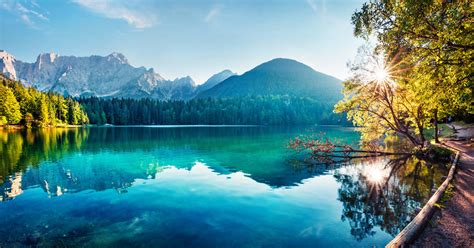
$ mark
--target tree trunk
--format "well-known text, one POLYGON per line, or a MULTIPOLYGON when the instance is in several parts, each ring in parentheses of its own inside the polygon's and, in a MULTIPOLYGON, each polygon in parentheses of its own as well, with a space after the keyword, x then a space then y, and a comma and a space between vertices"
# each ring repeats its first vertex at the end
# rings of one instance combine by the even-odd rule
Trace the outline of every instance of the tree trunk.
POLYGON ((435 141, 436 143, 440 143, 438 135, 438 111, 436 108, 434 111, 434 119, 435 133, 434 138, 435 136, 435 141))

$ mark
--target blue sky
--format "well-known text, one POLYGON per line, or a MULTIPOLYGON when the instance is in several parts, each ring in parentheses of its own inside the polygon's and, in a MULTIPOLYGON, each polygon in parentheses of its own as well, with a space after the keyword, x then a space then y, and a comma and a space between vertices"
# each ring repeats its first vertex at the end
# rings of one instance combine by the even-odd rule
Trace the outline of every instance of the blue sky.
POLYGON ((241 74, 261 63, 277 57, 292 58, 304 63, 319 71, 344 79, 348 74, 346 63, 355 56, 357 48, 364 42, 353 37, 353 30, 350 22, 353 11, 361 6, 364 1, 348 0, 323 1, 319 0, 235 0, 231 1, 187 0, 130 0, 126 1, 114 0, 46 0, 42 1, 0 0, 0 49, 6 50, 18 59, 29 62, 34 62, 38 53, 53 52, 63 55, 87 56, 92 55, 107 55, 113 52, 122 52, 134 66, 152 67, 165 78, 173 79, 177 77, 189 75, 200 84, 213 74, 226 68, 241 74))

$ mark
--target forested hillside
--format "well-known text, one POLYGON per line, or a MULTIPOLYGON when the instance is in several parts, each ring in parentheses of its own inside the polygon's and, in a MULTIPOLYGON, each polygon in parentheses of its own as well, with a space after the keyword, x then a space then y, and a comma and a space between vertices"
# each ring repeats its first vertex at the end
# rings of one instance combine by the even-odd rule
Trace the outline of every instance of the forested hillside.
POLYGON ((198 94, 196 98, 222 98, 261 95, 285 95, 301 97, 310 97, 319 101, 327 103, 329 105, 333 105, 342 98, 342 85, 340 80, 331 76, 318 72, 306 65, 295 60, 278 58, 264 63, 239 76, 232 76, 211 88, 198 94))
POLYGON ((279 125, 302 124, 348 124, 343 115, 333 114, 331 105, 321 103, 310 98, 279 96, 254 96, 252 97, 242 97, 219 99, 208 98, 204 99, 196 99, 188 101, 160 101, 149 99, 115 99, 87 98, 79 99, 89 117, 91 124, 98 124, 133 125, 139 124, 148 125, 175 125, 206 124, 221 125, 225 124, 234 125, 279 125))
POLYGON ((29 127, 33 126, 37 127, 60 126, 69 124, 78 125, 88 123, 88 118, 78 102, 71 98, 66 98, 54 93, 43 93, 31 87, 24 87, 20 82, 12 80, 0 75, 1 84, 0 85, 0 125, 11 125, 20 124, 29 127))

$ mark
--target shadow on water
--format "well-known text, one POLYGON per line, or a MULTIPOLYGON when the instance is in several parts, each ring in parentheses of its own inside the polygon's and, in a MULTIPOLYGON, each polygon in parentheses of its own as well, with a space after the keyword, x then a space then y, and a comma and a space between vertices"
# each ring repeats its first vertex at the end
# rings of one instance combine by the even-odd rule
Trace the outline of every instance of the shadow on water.
MULTIPOLYGON (((9 132, 0 130, 0 200, 14 203, 1 206, 5 223, 24 220, 31 222, 29 227, 0 229, 0 236, 9 234, 4 244, 51 245, 65 244, 70 245, 86 242, 90 245, 100 245, 105 234, 111 245, 126 241, 143 242, 143 238, 160 237, 163 245, 189 246, 193 243, 179 243, 187 235, 194 235, 195 244, 220 245, 242 245, 265 246, 278 239, 283 245, 304 246, 317 242, 322 245, 380 245, 396 234, 409 222, 447 173, 447 168, 409 157, 363 159, 340 165, 327 165, 312 167, 299 163, 292 151, 285 148, 289 140, 302 132, 301 128, 242 127, 228 128, 128 128, 49 129, 34 131, 9 132), (54 211, 49 213, 52 202, 41 200, 39 190, 53 198, 65 199, 57 202, 54 211), (140 233, 122 233, 138 225, 140 233), (235 237, 228 233, 228 237, 219 232, 233 230, 235 237), (324 232, 332 233, 340 238, 334 240, 324 232), (193 202, 192 208, 187 207, 183 202, 193 202), (66 223, 61 218, 75 220, 66 223), (38 204, 33 212, 31 204, 38 204), (119 194, 113 194, 107 189, 112 189, 119 194), (57 226, 54 231, 47 226, 57 226), (389 235, 382 236, 379 230, 389 235), (263 235, 269 239, 258 239, 263 235), (116 202, 125 201, 125 205, 116 202)), ((320 128, 329 136, 352 142, 358 139, 358 135, 349 129, 320 128)))

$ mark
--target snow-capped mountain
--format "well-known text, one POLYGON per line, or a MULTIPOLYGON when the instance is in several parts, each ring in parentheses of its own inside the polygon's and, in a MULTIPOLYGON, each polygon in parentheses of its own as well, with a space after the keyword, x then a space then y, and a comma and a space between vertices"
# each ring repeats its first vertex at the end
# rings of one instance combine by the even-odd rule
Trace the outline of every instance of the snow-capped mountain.
MULTIPOLYGON (((219 83, 214 79, 210 81, 211 87, 203 85, 199 86, 189 77, 178 78, 174 80, 166 80, 152 69, 131 66, 125 56, 119 53, 113 53, 107 56, 92 56, 86 57, 62 56, 52 53, 40 54, 34 63, 29 63, 18 60, 4 50, 0 50, 0 72, 12 79, 19 80, 27 86, 32 86, 42 91, 54 91, 65 95, 80 96, 145 98, 146 97, 163 100, 187 100, 192 98, 204 89, 208 89, 219 83)), ((226 79, 229 72, 225 71, 219 78, 226 79)))

